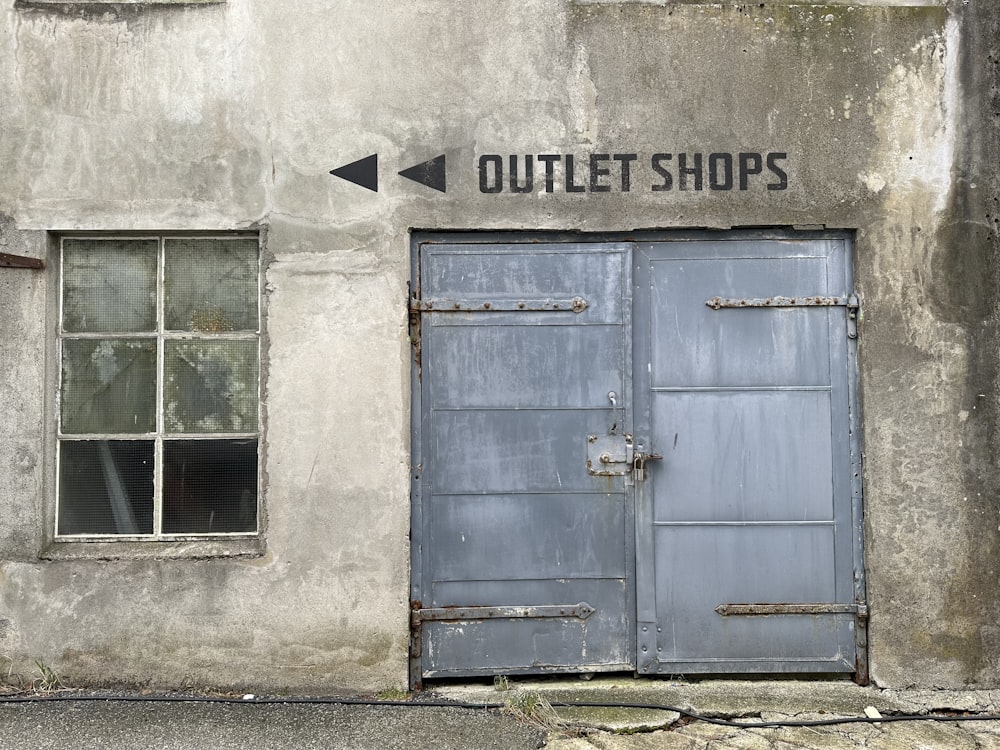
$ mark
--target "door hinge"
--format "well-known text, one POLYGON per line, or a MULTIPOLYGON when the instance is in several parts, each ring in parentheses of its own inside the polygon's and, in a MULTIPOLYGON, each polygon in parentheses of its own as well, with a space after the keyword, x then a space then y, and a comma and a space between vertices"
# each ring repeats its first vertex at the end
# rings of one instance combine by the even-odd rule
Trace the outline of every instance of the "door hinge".
POLYGON ((774 296, 766 298, 724 298, 716 296, 706 301, 706 305, 714 310, 726 309, 753 308, 823 307, 840 306, 847 308, 848 318, 848 338, 856 339, 858 335, 858 322, 860 306, 860 300, 857 293, 843 296, 833 296, 811 295, 791 297, 785 296, 774 296))
POLYGON ((856 339, 858 336, 858 321, 860 313, 860 301, 857 294, 853 294, 848 297, 847 309, 848 315, 848 339, 856 339))
POLYGON ((722 604, 715 608, 716 612, 722 616, 806 615, 829 614, 859 614, 863 607, 867 617, 867 609, 862 605, 843 603, 753 603, 751 604, 722 604))
POLYGON ((40 259, 26 256, 15 255, 6 253, 0 253, 0 268, 35 269, 44 269, 44 261, 40 259))
POLYGON ((553 618, 563 618, 574 617, 580 619, 586 619, 596 611, 593 607, 584 601, 576 604, 528 606, 482 606, 415 609, 411 610, 411 620, 414 625, 427 621, 456 621, 490 619, 553 618))
POLYGON ((411 312, 524 312, 571 311, 579 314, 588 308, 589 304, 585 298, 578 296, 572 298, 550 299, 493 299, 495 300, 437 298, 414 300, 411 305, 411 312))

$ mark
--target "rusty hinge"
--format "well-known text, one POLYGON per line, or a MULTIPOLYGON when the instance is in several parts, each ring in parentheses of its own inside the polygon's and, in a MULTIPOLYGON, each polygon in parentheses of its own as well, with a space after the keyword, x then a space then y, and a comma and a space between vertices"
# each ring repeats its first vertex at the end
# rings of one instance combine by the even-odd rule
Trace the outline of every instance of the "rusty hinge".
POLYGON ((5 253, 0 253, 0 268, 35 269, 44 269, 44 262, 40 259, 26 256, 22 256, 5 253))
POLYGON ((575 313, 583 312, 590 304, 583 297, 577 296, 572 298, 554 299, 505 299, 491 300, 435 298, 412 301, 410 312, 527 312, 550 311, 571 311, 575 313))
POLYGON ((848 314, 848 338, 856 340, 858 333, 857 326, 860 301, 858 294, 854 293, 846 296, 833 296, 811 295, 791 297, 785 296, 774 296, 766 298, 730 298, 714 297, 706 301, 706 305, 715 310, 727 308, 775 308, 798 307, 820 307, 841 306, 847 308, 848 314))
POLYGON ((861 616, 867 617, 867 608, 863 605, 843 603, 754 603, 750 604, 722 604, 715 608, 716 612, 723 616, 752 616, 785 615, 847 614, 855 614, 861 616))
POLYGON ((579 619, 586 619, 596 610, 586 602, 581 602, 574 605, 508 606, 485 606, 415 609, 411 611, 411 619, 415 624, 424 621, 457 621, 487 619, 502 619, 575 617, 579 619))
POLYGON ((796 297, 776 296, 765 298, 727 298, 715 297, 706 301, 706 305, 715 310, 726 308, 772 307, 838 306, 845 306, 850 307, 853 299, 853 305, 857 307, 857 300, 856 295, 831 297, 827 296, 812 295, 796 297))

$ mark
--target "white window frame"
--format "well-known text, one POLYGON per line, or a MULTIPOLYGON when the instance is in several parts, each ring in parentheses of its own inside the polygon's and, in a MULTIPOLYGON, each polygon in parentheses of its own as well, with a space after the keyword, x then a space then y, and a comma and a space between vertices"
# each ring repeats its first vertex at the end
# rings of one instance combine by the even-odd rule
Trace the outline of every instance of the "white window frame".
POLYGON ((54 511, 52 515, 52 540, 60 544, 109 542, 117 545, 124 542, 168 542, 255 539, 261 535, 263 506, 262 467, 263 420, 263 378, 262 371, 263 294, 262 239, 259 233, 236 232, 220 233, 178 233, 132 234, 64 234, 58 238, 58 274, 57 287, 58 303, 55 398, 54 511), (156 341, 155 433, 121 434, 79 433, 63 434, 61 408, 62 376, 62 349, 64 340, 111 339, 143 339, 156 341), (60 450, 63 442, 89 440, 124 440, 153 441, 154 445, 153 489, 153 532, 148 534, 59 534, 60 490, 60 450), (167 433, 164 424, 164 343, 170 340, 251 340, 257 342, 257 429, 253 432, 227 433, 167 433), (163 442, 195 439, 216 440, 253 438, 257 441, 255 530, 228 532, 221 531, 170 533, 163 532, 163 442), (108 241, 157 241, 156 284, 156 329, 151 332, 110 332, 88 333, 66 332, 63 327, 64 244, 67 240, 108 241), (257 327, 255 331, 229 331, 213 334, 196 331, 166 331, 164 323, 165 280, 165 245, 168 240, 242 240, 253 239, 257 241, 257 327))

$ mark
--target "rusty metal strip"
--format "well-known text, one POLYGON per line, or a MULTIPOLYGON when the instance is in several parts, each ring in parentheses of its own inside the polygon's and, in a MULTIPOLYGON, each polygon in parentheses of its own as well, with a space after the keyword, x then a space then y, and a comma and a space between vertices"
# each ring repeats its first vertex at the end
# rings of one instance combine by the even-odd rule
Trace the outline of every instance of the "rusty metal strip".
POLYGON ((859 606, 855 604, 827 603, 754 603, 752 604, 723 604, 715 608, 716 612, 723 616, 755 616, 778 615, 852 614, 858 614, 859 606))
POLYGON ((783 307, 811 307, 834 306, 858 307, 858 300, 856 295, 831 297, 827 296, 811 295, 798 297, 776 296, 765 298, 727 298, 715 297, 706 301, 706 305, 715 310, 726 308, 783 307))
POLYGON ((411 603, 410 654, 410 684, 412 689, 419 689, 422 685, 423 623, 428 621, 453 622, 472 620, 524 618, 563 618, 574 617, 585 620, 596 610, 586 602, 581 602, 574 605, 508 606, 485 606, 461 607, 422 608, 419 601, 415 601, 411 603))
POLYGON ((867 606, 859 603, 855 620, 855 641, 856 647, 854 680, 858 685, 867 686, 870 680, 868 661, 868 626, 869 614, 867 606))
POLYGON ((860 685, 868 685, 870 677, 868 667, 868 637, 867 633, 869 614, 867 604, 827 603, 756 603, 752 604, 723 604, 714 609, 721 616, 813 615, 834 614, 853 614, 855 623, 855 670, 853 680, 860 685))
POLYGON ((577 313, 583 312, 590 304, 583 297, 577 296, 572 298, 552 299, 506 299, 492 300, 450 299, 440 298, 416 300, 412 303, 411 312, 527 312, 550 311, 571 311, 577 313))
POLYGON ((453 607, 416 609, 411 612, 411 617, 414 622, 435 621, 458 621, 488 619, 574 617, 585 620, 596 610, 585 601, 574 605, 510 606, 482 607, 453 607))
POLYGON ((0 268, 35 269, 44 269, 44 262, 40 259, 26 256, 22 256, 5 253, 0 253, 0 268))

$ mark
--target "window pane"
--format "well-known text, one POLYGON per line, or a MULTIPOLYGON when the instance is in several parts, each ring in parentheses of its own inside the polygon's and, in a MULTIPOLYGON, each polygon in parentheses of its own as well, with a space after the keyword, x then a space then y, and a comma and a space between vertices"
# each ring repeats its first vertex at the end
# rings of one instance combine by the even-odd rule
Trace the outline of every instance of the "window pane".
POLYGON ((165 430, 172 433, 223 432, 254 432, 257 428, 258 369, 257 354, 257 341, 182 340, 164 342, 164 410, 165 430))
POLYGON ((120 340, 108 339, 75 340, 69 339, 62 342, 61 424, 64 434, 95 433, 147 433, 155 430, 155 369, 156 347, 154 340, 120 340))
POLYGON ((191 440, 165 441, 163 448, 164 475, 163 480, 163 532, 170 533, 254 532, 257 525, 257 440, 191 440))
POLYGON ((156 269, 158 244, 156 240, 108 240, 66 239, 63 246, 63 329, 70 332, 130 332, 151 331, 155 329, 156 300, 156 269))
POLYGON ((225 240, 211 239, 176 239, 165 241, 165 329, 170 330, 191 330, 205 332, 256 331, 258 326, 258 245, 256 239, 225 240))
POLYGON ((60 443, 58 533, 62 535, 75 534, 148 534, 153 532, 153 441, 64 441, 60 443))

